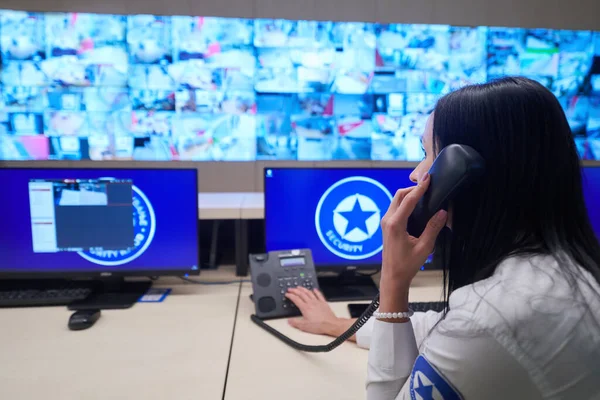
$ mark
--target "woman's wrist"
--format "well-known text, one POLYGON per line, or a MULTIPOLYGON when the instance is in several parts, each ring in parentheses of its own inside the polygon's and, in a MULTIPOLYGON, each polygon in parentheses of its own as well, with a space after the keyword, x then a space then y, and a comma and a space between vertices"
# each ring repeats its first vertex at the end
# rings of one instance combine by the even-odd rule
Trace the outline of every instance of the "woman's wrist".
POLYGON ((405 281, 399 282, 381 282, 380 287, 380 303, 379 312, 406 312, 409 308, 409 289, 410 283, 407 284, 405 281))
POLYGON ((323 325, 324 334, 329 336, 336 337, 340 335, 347 330, 347 328, 352 324, 346 319, 337 317, 326 321, 323 325))
POLYGON ((382 293, 386 295, 389 294, 394 295, 398 295, 408 293, 413 279, 407 277, 382 274, 379 287, 380 289, 380 298, 382 293))

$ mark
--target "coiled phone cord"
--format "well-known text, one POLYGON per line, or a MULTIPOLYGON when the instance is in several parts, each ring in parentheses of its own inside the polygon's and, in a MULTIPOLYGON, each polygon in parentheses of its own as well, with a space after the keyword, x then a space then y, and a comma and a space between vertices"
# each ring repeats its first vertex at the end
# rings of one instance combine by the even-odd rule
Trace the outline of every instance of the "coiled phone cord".
POLYGON ((338 337, 326 345, 307 345, 297 342, 286 336, 266 323, 254 314, 251 316, 251 320, 256 324, 280 340, 297 350, 305 352, 319 353, 320 352, 330 352, 339 346, 350 338, 368 321, 379 306, 379 295, 378 293, 372 302, 362 314, 354 323, 354 324, 338 337))

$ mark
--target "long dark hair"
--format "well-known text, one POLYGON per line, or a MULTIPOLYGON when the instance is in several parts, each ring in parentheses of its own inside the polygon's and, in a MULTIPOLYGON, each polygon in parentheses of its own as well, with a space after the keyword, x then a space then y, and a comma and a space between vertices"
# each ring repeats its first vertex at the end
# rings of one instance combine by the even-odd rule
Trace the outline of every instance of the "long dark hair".
POLYGON ((539 83, 525 78, 504 78, 486 84, 469 86, 448 94, 438 101, 434 114, 433 139, 435 153, 453 143, 469 145, 478 151, 486 161, 486 170, 482 180, 459 195, 452 204, 452 231, 449 251, 445 252, 444 279, 448 286, 446 301, 452 291, 491 276, 502 261, 510 256, 536 254, 563 255, 562 269, 572 268, 571 275, 576 268, 565 264, 577 264, 592 274, 600 284, 600 246, 590 223, 584 200, 579 156, 567 119, 556 97, 539 83))

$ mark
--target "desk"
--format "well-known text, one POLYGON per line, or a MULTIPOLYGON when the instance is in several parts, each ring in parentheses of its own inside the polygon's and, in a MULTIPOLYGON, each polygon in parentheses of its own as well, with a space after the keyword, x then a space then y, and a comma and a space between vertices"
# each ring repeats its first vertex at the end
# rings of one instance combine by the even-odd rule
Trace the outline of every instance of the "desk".
MULTIPOLYGON (((0 399, 28 400, 33 399, 62 400, 122 400, 139 399, 156 400, 175 399, 179 400, 220 399, 223 392, 239 288, 239 284, 225 285, 195 285, 172 278, 159 280, 157 285, 174 289, 163 303, 139 303, 129 310, 103 311, 100 320, 89 330, 74 332, 67 330, 67 322, 71 313, 64 307, 0 309, 0 399)), ((203 272, 197 279, 208 280, 233 279, 233 268, 224 270, 203 272)))
POLYGON ((236 274, 239 276, 246 276, 248 272, 248 235, 247 220, 252 219, 260 219, 264 218, 264 197, 262 193, 249 193, 241 192, 237 193, 198 193, 199 220, 214 220, 209 265, 214 265, 215 261, 216 249, 219 225, 219 220, 235 220, 235 242, 236 274))
POLYGON ((199 193, 198 196, 199 220, 217 220, 232 219, 236 220, 241 218, 241 209, 244 198, 248 193, 199 193))
POLYGON ((261 192, 245 193, 241 205, 241 219, 264 219, 264 194, 261 192))
POLYGON ((198 193, 199 220, 212 220, 217 219, 221 220, 228 219, 264 219, 264 194, 257 192, 238 192, 234 193, 198 193))
MULTIPOLYGON (((250 315, 255 311, 249 296, 252 290, 250 283, 237 283, 229 285, 196 285, 173 278, 161 278, 156 287, 169 287, 174 290, 163 303, 140 303, 128 310, 103 311, 101 319, 88 331, 70 332, 66 325, 70 312, 64 307, 0 309, 0 399, 29 400, 34 399, 61 400, 124 400, 137 399, 160 400, 225 399, 229 400, 280 399, 298 400, 363 399, 368 352, 347 341, 331 353, 312 354, 295 351, 250 321, 250 315)), ((411 289, 411 301, 434 301, 440 299, 440 272, 426 271, 418 274, 411 289)), ((285 334, 305 344, 326 344, 331 338, 306 334, 289 327, 286 319, 268 322, 285 334)), ((219 281, 235 279, 233 266, 213 271, 204 271, 194 280, 219 281)), ((346 303, 332 303, 336 315, 348 316, 346 303)))
MULTIPOLYGON (((251 284, 244 282, 237 316, 225 400, 270 399, 303 400, 364 399, 368 351, 357 347, 354 343, 347 342, 329 353, 302 353, 291 348, 254 324, 250 319, 250 315, 254 313, 254 306, 248 297, 252 292, 251 284)), ((413 283, 410 294, 410 301, 438 301, 441 297, 441 274, 437 271, 426 271, 418 274, 413 283)), ((288 325, 286 319, 269 321, 268 323, 293 339, 305 344, 325 344, 331 342, 332 338, 311 335, 296 330, 288 325)), ((336 315, 348 317, 347 303, 331 303, 336 315)))

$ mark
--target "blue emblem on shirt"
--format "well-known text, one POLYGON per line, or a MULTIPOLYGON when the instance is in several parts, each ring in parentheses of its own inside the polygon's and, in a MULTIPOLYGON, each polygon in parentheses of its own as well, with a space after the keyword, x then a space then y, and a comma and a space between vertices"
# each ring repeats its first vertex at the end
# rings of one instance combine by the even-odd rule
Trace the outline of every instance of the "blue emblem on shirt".
POLYGON ((320 198, 315 213, 315 224, 317 233, 324 246, 332 253, 339 257, 349 260, 362 260, 378 254, 382 249, 382 239, 380 227, 381 218, 391 203, 392 195, 385 186, 373 179, 361 176, 355 176, 342 179, 329 187, 320 198))
POLYGON ((410 384, 410 392, 412 400, 462 400, 461 395, 447 381, 428 361, 425 357, 421 355, 417 359, 413 368, 410 384))
MULTIPOLYGON (((97 265, 110 266, 116 266, 125 264, 141 256, 147 249, 150 245, 154 237, 156 228, 156 220, 154 211, 152 205, 146 195, 137 186, 132 186, 132 195, 134 234, 134 247, 130 249, 118 250, 92 250, 77 253, 83 258, 97 265)), ((110 178, 101 178, 105 180, 110 178)))

